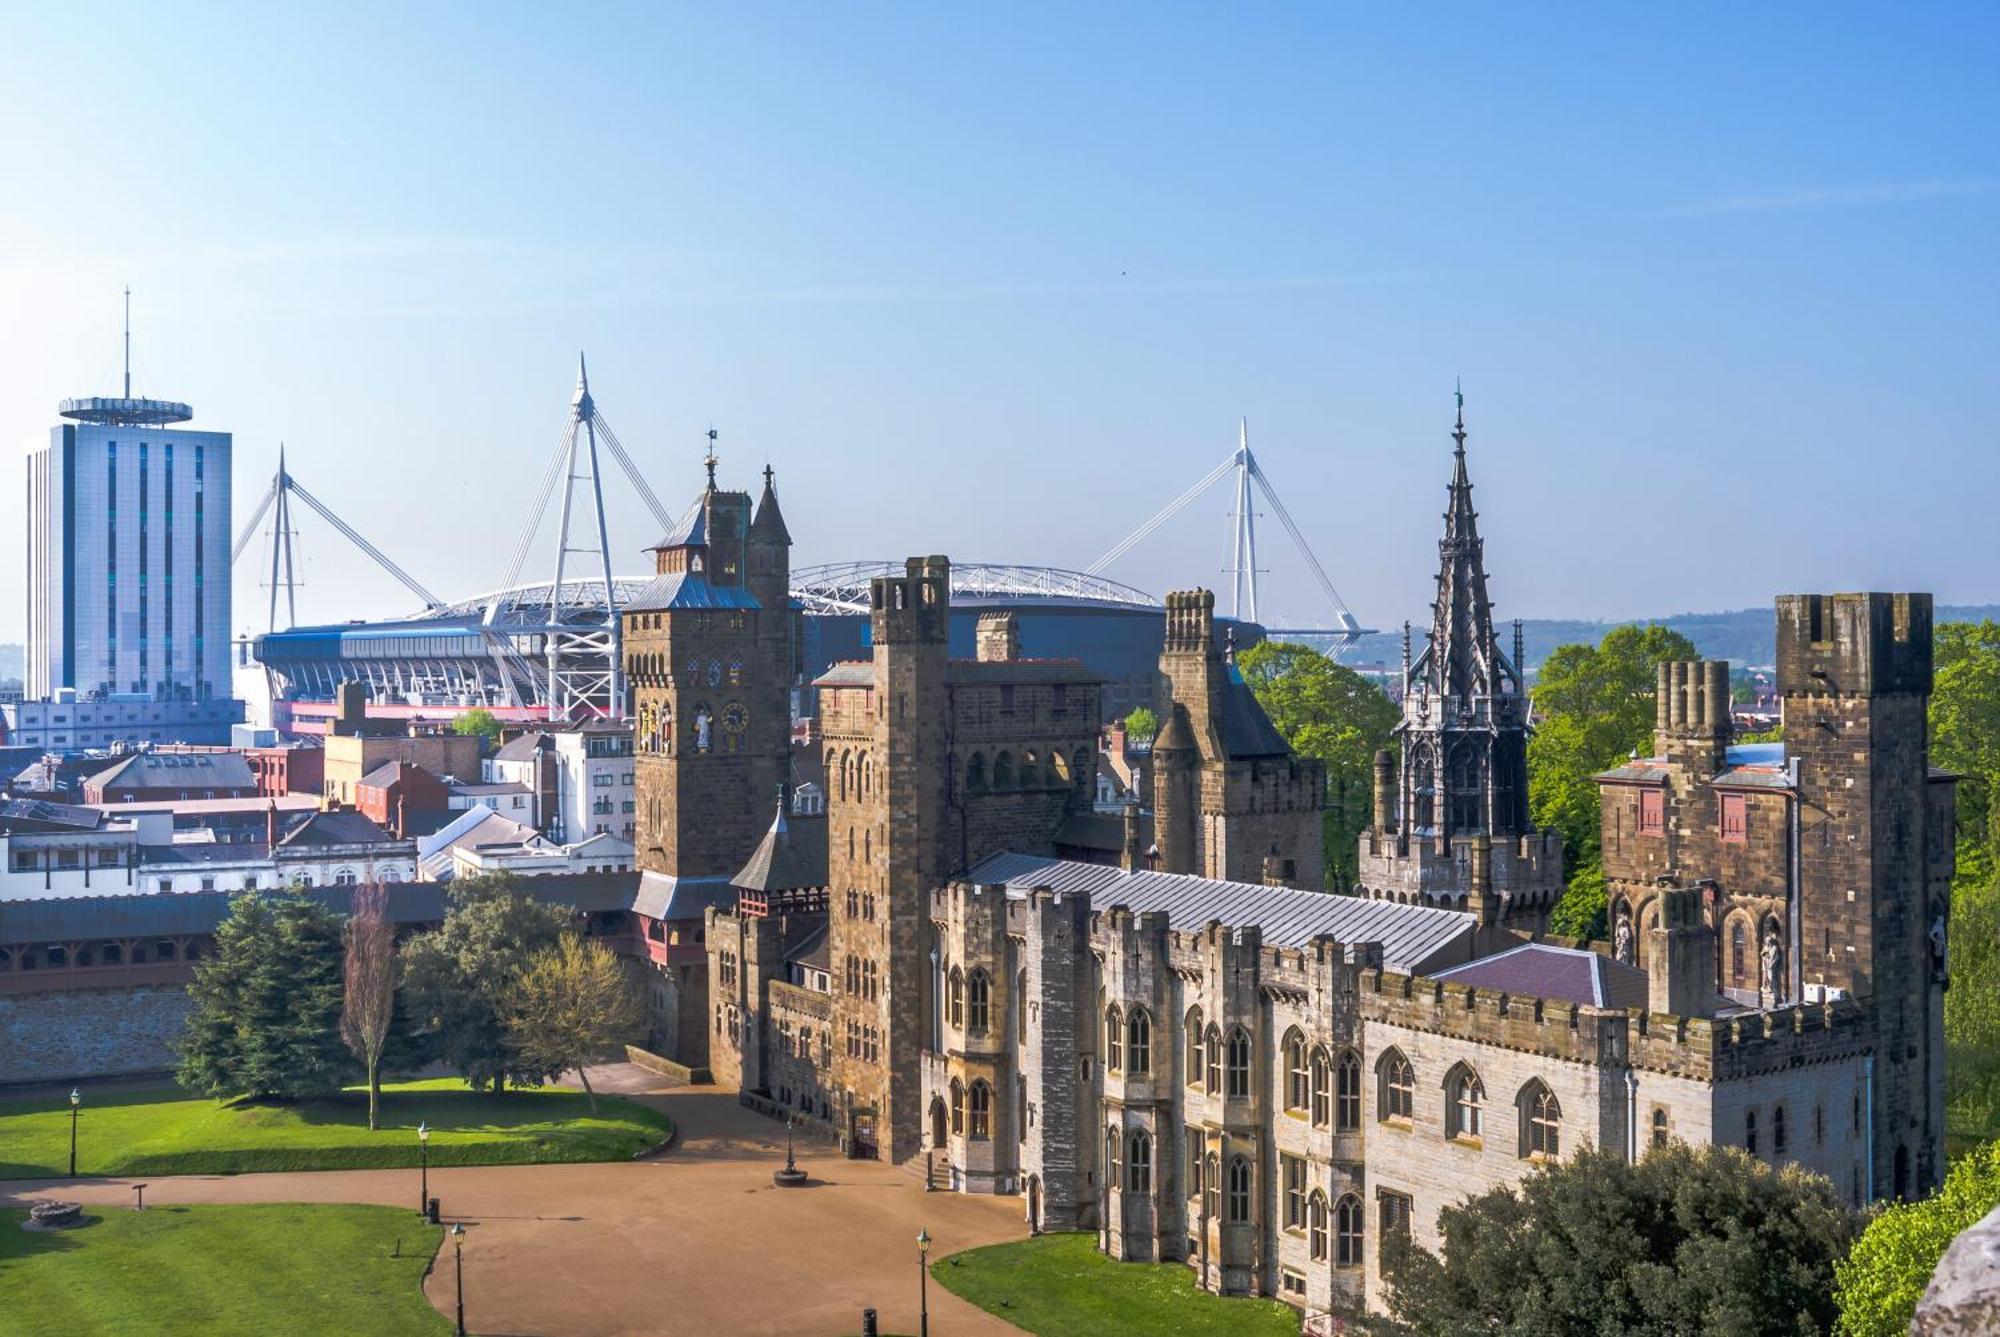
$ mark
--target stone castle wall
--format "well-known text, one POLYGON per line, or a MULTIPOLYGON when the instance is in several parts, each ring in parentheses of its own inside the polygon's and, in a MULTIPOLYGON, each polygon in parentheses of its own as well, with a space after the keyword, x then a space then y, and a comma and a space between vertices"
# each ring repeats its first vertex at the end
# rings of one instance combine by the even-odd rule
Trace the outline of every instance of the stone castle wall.
POLYGON ((178 1061, 171 1044, 180 1036, 190 1005, 185 988, 163 987, 122 990, 93 990, 0 996, 0 1084, 65 1081, 83 1077, 134 1075, 170 1071, 178 1061))

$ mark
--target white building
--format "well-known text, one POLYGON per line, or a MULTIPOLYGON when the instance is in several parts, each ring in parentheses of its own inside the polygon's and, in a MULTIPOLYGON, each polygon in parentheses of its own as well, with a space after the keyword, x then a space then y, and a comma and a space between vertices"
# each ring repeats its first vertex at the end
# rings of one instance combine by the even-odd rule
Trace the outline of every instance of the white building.
MULTIPOLYGON (((185 404, 130 397, 128 376, 126 397, 63 401, 61 424, 29 452, 27 478, 27 652, 25 696, 29 701, 172 705, 231 701, 231 435, 181 427, 193 414, 185 404)), ((241 719, 240 708, 215 722, 188 716, 184 709, 116 711, 110 723, 142 742, 150 730, 172 729, 187 741, 227 742, 229 725, 241 719), (204 737, 184 737, 189 727, 204 737)))

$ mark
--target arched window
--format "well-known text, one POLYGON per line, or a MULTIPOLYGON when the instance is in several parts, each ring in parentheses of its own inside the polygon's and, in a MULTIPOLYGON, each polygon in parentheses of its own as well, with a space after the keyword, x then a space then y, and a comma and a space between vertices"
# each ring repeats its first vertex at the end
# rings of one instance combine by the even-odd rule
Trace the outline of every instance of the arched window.
POLYGON ((1361 1126, 1362 1096, 1362 1071, 1360 1057, 1351 1049, 1343 1052, 1336 1066, 1336 1112, 1335 1126, 1337 1131, 1346 1132, 1358 1131, 1361 1126))
POLYGON ((1196 1086, 1201 1084, 1205 1067, 1203 1018, 1199 1007, 1193 1007, 1187 1012, 1185 1020, 1185 1081, 1188 1086, 1196 1086))
POLYGON ((948 975, 947 988, 947 1019, 952 1026, 962 1028, 964 1024, 964 977, 959 968, 954 966, 948 975))
POLYGON ((1786 1154, 1788 1145, 1788 1133, 1786 1112, 1783 1105, 1777 1105, 1773 1111, 1772 1133, 1773 1153, 1780 1156, 1786 1154))
POLYGON ((1301 1032, 1294 1028, 1287 1031, 1283 1043, 1283 1052, 1286 1080, 1284 1104, 1288 1110, 1306 1109, 1309 1098, 1308 1070, 1305 1041, 1301 1032))
POLYGON ((1232 1223, 1248 1223, 1251 1218, 1251 1166, 1246 1158, 1239 1155, 1231 1158, 1228 1169, 1227 1200, 1227 1220, 1232 1223))
POLYGON ((1328 1255, 1328 1214, 1326 1197, 1316 1188, 1309 1197, 1307 1207, 1307 1217, 1310 1258, 1316 1262, 1324 1262, 1328 1255))
POLYGON ((1744 1129, 1745 1127, 1744 1139, 1745 1149, 1753 1156, 1759 1154, 1759 1135, 1757 1113, 1753 1108, 1745 1112, 1744 1129))
POLYGON ((1127 1070, 1134 1075, 1145 1075, 1150 1073, 1150 1017, 1144 1008, 1135 1006, 1130 1013, 1127 1022, 1127 1070))
POLYGON ((1666 1147, 1668 1140, 1668 1117, 1665 1108, 1654 1108, 1651 1118, 1651 1145, 1656 1149, 1666 1147))
POLYGON ((1143 1130, 1134 1130, 1128 1141, 1128 1153, 1126 1171, 1126 1185, 1129 1190, 1137 1192, 1149 1192, 1151 1187, 1152 1150, 1150 1136, 1143 1130))
POLYGON ((1108 1071, 1119 1071, 1122 1067, 1123 1020, 1119 1009, 1115 1004, 1107 1009, 1105 1024, 1105 1064, 1108 1071))
POLYGON ((1027 750, 1022 756, 1015 782, 1018 787, 1024 789, 1033 789, 1042 786, 1037 755, 1033 750, 1027 750))
POLYGON ((990 978, 984 968, 972 970, 967 980, 967 1007, 966 1028, 969 1032, 982 1033, 988 1029, 990 1018, 990 978))
POLYGON ((1748 981, 1747 952, 1747 933, 1743 920, 1737 919, 1730 926, 1730 948, 1729 977, 1731 987, 1747 987, 1748 981))
POLYGON ((983 754, 975 752, 968 761, 966 780, 966 786, 969 792, 980 792, 985 790, 987 786, 986 763, 983 754))
POLYGON ((1310 1096, 1311 1124, 1316 1127, 1326 1127, 1332 1119, 1332 1079, 1331 1064, 1324 1047, 1314 1046, 1310 1059, 1310 1096))
POLYGON ((1011 752, 1003 750, 996 755, 992 768, 991 787, 996 790, 1011 789, 1015 786, 1015 775, 1014 760, 1011 752))
POLYGON ((1017 972, 1014 997, 1015 1028, 1017 1041, 1025 1041, 1027 1037, 1027 971, 1023 969, 1017 972))
POLYGON ((1475 1072, 1468 1066, 1461 1064, 1454 1067, 1446 1081, 1447 1108, 1446 1137, 1476 1139, 1483 1136, 1483 1112, 1484 1096, 1483 1085, 1475 1072))
POLYGON ((1523 1087, 1518 1101, 1521 1123, 1520 1156, 1525 1157, 1559 1157, 1561 1112, 1559 1103, 1551 1090, 1537 1079, 1523 1087))
POLYGON ((1212 1024, 1208 1028, 1205 1039, 1207 1062, 1204 1085, 1207 1093, 1216 1094, 1222 1090, 1223 1044, 1219 1028, 1212 1024))
POLYGON ((1227 1049, 1227 1096, 1233 1098, 1247 1098, 1251 1092, 1251 1071, 1252 1049, 1250 1037, 1245 1028, 1237 1027, 1230 1032, 1227 1049))
POLYGON ((987 1140, 991 1134, 992 1089, 984 1080, 975 1080, 970 1089, 970 1137, 975 1140, 987 1140))
POLYGON ((960 1081, 954 1078, 950 1085, 951 1132, 955 1135, 962 1134, 964 1130, 964 1089, 960 1081))
POLYGON ((1361 1200, 1351 1193, 1339 1199, 1335 1209, 1335 1263, 1341 1266, 1360 1266, 1363 1262, 1363 1242, 1364 1214, 1361 1200))
POLYGON ((1413 1120, 1415 1083, 1413 1068, 1398 1049, 1392 1048, 1378 1061, 1378 1118, 1384 1120, 1392 1119, 1413 1120))

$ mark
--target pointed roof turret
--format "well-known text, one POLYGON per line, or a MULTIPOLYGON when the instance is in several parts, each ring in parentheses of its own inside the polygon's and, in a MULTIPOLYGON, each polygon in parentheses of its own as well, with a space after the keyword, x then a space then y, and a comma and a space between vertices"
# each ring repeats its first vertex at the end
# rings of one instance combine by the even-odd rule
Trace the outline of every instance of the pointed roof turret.
POLYGON ((1454 469, 1448 493, 1431 639, 1414 672, 1433 693, 1465 697, 1497 691, 1501 674, 1483 563, 1483 543, 1479 536, 1467 465, 1462 389, 1456 392, 1457 415, 1454 427, 1454 469))
POLYGON ((752 540, 790 545, 792 541, 783 517, 775 490, 775 474, 768 462, 763 471, 764 485, 749 531, 752 540))

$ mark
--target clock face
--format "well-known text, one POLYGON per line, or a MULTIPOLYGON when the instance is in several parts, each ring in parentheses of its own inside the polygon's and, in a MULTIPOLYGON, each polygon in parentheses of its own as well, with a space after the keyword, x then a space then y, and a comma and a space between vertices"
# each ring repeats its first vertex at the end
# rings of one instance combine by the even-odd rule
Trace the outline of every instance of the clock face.
POLYGON ((723 669, 719 660, 710 660, 707 666, 706 676, 708 684, 712 687, 721 685, 723 677, 723 669))
POLYGON ((733 734, 742 734, 747 727, 747 710, 741 702, 730 702, 723 709, 721 720, 724 731, 733 734))

